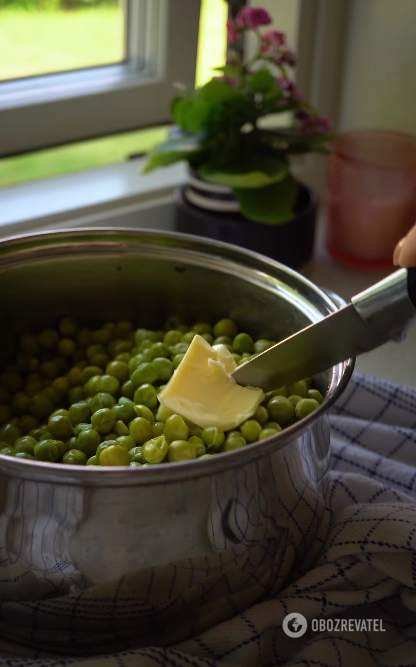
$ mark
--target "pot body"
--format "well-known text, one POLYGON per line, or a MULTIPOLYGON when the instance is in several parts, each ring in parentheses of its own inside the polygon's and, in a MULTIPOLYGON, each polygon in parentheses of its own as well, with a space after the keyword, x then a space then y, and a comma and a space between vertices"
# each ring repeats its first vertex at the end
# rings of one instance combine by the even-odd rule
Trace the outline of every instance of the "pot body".
POLYGON ((175 215, 175 228, 178 232, 192 234, 238 245, 263 254, 294 268, 298 268, 304 265, 311 259, 313 253, 318 201, 315 193, 305 185, 300 183, 294 218, 287 223, 277 225, 253 222, 242 215, 230 188, 208 183, 199 178, 195 172, 190 171, 188 184, 176 189, 174 196, 176 206, 175 215))
MULTIPOLYGON (((238 590, 250 588, 250 601, 275 593, 295 566, 306 566, 314 551, 314 540, 324 512, 325 476, 329 461, 329 432, 326 411, 347 385, 353 365, 351 360, 335 367, 315 380, 327 397, 316 413, 271 439, 208 459, 139 469, 120 468, 102 469, 63 465, 0 457, 0 542, 6 561, 22 564, 47 577, 51 570, 62 574, 60 592, 102 583, 127 575, 137 575, 146 590, 151 582, 163 582, 169 569, 181 564, 182 572, 192 573, 194 583, 209 576, 219 581, 226 572, 238 590)), ((0 311, 3 315, 0 336, 1 364, 6 361, 20 332, 55 324, 64 314, 72 314, 88 327, 110 320, 131 319, 138 326, 159 327, 167 315, 178 314, 191 321, 219 318, 229 314, 256 336, 279 339, 335 310, 337 305, 323 292, 297 273, 264 258, 231 246, 168 233, 108 229, 47 233, 0 242, 0 311)), ((189 580, 185 576, 177 586, 187 591, 189 580)))

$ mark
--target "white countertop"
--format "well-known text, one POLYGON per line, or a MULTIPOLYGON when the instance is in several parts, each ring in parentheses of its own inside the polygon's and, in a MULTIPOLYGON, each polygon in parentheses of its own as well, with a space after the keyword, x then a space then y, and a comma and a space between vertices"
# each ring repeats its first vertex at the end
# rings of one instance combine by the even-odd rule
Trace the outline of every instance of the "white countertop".
MULTIPOLYGON (((374 375, 398 383, 416 387, 416 323, 409 328, 405 340, 399 343, 394 342, 386 344, 380 348, 357 358, 355 369, 365 374, 374 375)), ((333 261, 324 248, 321 224, 321 230, 318 240, 314 260, 301 272, 315 283, 337 293, 346 300, 388 275, 389 271, 360 271, 342 266, 333 261)))

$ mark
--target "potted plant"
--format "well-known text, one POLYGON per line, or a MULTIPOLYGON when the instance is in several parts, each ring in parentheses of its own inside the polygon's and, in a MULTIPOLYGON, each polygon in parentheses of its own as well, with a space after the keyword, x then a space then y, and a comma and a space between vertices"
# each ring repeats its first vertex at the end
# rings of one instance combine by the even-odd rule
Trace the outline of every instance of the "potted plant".
POLYGON ((149 156, 144 173, 185 159, 189 166, 189 182, 175 192, 176 210, 176 228, 180 231, 231 242, 265 254, 294 267, 303 265, 312 255, 317 204, 316 194, 305 185, 296 181, 291 172, 290 157, 313 152, 328 152, 331 138, 329 121, 315 110, 297 90, 290 73, 296 62, 295 55, 288 45, 284 33, 274 30, 260 31, 261 27, 271 25, 271 17, 264 9, 244 7, 239 13, 236 21, 228 20, 228 54, 226 64, 219 68, 219 74, 203 86, 194 90, 181 85, 171 104, 171 115, 175 124, 167 141, 157 147, 149 156), (254 57, 246 60, 234 47, 241 37, 250 32, 256 35, 257 47, 254 57), (292 112, 293 126, 271 129, 265 121, 270 114, 292 112))

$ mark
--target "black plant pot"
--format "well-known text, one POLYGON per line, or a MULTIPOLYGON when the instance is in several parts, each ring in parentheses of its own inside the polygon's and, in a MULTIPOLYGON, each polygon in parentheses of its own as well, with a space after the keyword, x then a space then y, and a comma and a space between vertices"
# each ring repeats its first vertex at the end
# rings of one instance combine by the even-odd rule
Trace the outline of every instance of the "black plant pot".
MULTIPOLYGON (((278 225, 267 224, 250 221, 237 211, 226 212, 209 210, 190 202, 186 196, 187 186, 183 185, 175 190, 174 195, 175 205, 175 215, 174 222, 176 231, 210 238, 244 247, 272 258, 292 268, 299 268, 308 262, 312 256, 314 243, 317 208, 318 203, 316 193, 303 184, 299 184, 299 191, 295 209, 295 217, 287 223, 278 225)), ((230 196, 222 194, 221 199, 230 202, 230 196)))

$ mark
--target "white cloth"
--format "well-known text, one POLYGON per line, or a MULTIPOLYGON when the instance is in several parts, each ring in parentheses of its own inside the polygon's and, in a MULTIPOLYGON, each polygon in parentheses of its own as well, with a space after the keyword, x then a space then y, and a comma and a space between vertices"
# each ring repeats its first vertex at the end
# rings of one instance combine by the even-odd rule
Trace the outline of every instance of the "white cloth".
MULTIPOLYGON (((0 666, 17 667, 65 666, 140 667, 208 667, 229 666, 332 667, 415 666, 416 660, 416 565, 416 390, 355 374, 349 386, 331 413, 332 453, 326 512, 317 540, 321 545, 320 554, 311 570, 296 575, 292 582, 271 599, 249 607, 246 598, 219 590, 208 596, 200 623, 187 623, 187 610, 191 608, 195 587, 189 588, 189 597, 154 615, 149 607, 157 599, 143 598, 139 577, 127 577, 114 584, 56 597, 58 590, 70 580, 76 586, 73 572, 51 572, 40 578, 20 564, 1 563, 0 572, 0 666), (311 627, 312 619, 329 618, 338 619, 381 619, 384 632, 368 630, 314 632, 311 627), (286 637, 282 629, 283 618, 291 612, 301 612, 309 622, 308 632, 299 638, 286 637)), ((173 572, 166 570, 166 585, 172 585, 173 572)), ((179 568, 174 577, 186 577, 189 573, 179 568)))

